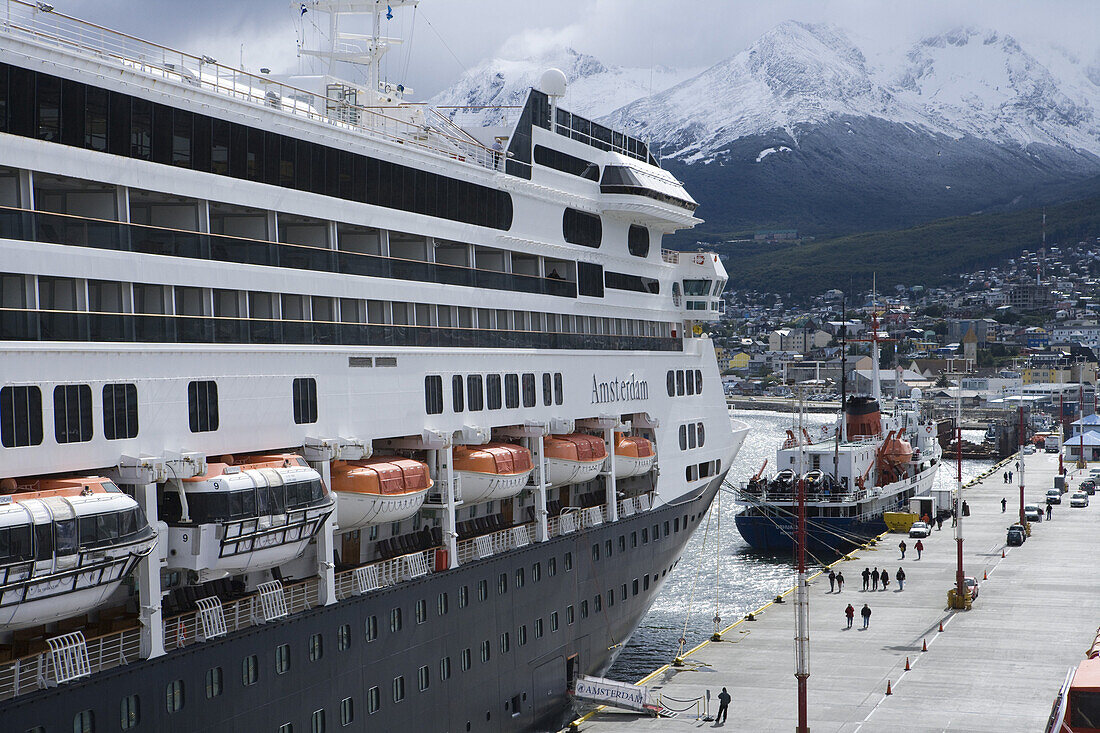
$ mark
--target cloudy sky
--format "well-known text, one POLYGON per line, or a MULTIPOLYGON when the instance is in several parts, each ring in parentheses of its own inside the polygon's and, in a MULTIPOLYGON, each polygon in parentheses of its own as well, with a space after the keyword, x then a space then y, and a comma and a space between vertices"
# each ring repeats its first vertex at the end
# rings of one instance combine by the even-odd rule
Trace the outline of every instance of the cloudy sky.
MULTIPOLYGON (((423 0, 417 9, 396 9, 385 34, 407 38, 406 44, 387 55, 386 77, 414 88, 414 98, 426 98, 455 82, 464 70, 489 57, 523 58, 555 44, 568 44, 609 64, 644 67, 654 64, 681 68, 709 66, 747 47, 762 33, 786 19, 837 24, 870 54, 896 52, 921 37, 962 25, 990 28, 1016 36, 1025 46, 1056 45, 1084 60, 1100 64, 1100 2, 1096 0, 738 0, 690 0, 679 2, 644 0, 423 0)), ((295 50, 299 33, 316 34, 312 22, 322 22, 318 13, 308 13, 300 22, 297 3, 276 0, 52 0, 57 10, 183 50, 213 56, 223 63, 256 69, 265 66, 276 72, 296 72, 299 62, 295 50)))

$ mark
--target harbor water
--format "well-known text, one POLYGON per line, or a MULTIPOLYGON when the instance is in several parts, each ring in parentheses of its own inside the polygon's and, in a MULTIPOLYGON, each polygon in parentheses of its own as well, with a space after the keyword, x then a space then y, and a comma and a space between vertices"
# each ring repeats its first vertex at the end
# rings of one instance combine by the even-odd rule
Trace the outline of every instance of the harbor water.
MULTIPOLYGON (((732 491, 719 492, 706 519, 686 547, 679 564, 643 621, 618 657, 608 676, 617 680, 634 682, 658 667, 673 660, 679 650, 679 638, 685 638, 684 650, 690 649, 710 636, 716 630, 715 615, 721 619, 717 626, 724 627, 796 584, 791 555, 767 555, 751 549, 739 535, 733 518, 738 508, 732 491)), ((765 475, 773 474, 776 449, 799 419, 797 414, 766 411, 732 411, 730 416, 749 425, 749 433, 727 477, 727 484, 740 485, 759 471, 765 459, 769 460, 765 475)), ((956 484, 956 463, 946 455, 936 478, 936 488, 953 488, 956 484)), ((834 423, 835 416, 826 414, 804 414, 803 425, 812 436, 822 425, 834 423)), ((963 460, 963 482, 977 475, 990 465, 989 461, 963 460)), ((833 561, 834 557, 806 557, 811 568, 833 561)), ((983 431, 963 431, 965 439, 981 443, 983 431)))

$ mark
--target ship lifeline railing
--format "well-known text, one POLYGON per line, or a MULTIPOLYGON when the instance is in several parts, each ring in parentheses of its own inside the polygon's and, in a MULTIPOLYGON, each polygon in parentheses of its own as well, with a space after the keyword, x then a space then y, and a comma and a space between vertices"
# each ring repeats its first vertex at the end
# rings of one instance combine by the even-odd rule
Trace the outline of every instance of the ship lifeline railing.
MULTIPOLYGON (((438 547, 362 566, 335 574, 336 597, 340 600, 403 582, 443 568, 435 566, 438 547)), ((57 686, 49 652, 45 651, 0 664, 0 701, 35 691, 57 686)), ((89 670, 93 675, 140 659, 141 628, 136 627, 86 640, 89 670)), ((235 600, 223 601, 221 606, 226 632, 231 633, 266 623, 260 593, 255 593, 235 600)), ((170 617, 164 621, 164 647, 169 652, 205 641, 200 611, 194 611, 170 617)), ((570 508, 549 521, 551 538, 599 525, 609 520, 606 504, 585 508, 570 508), (573 529, 563 528, 563 518, 568 515, 566 526, 573 529)), ((288 617, 320 605, 319 578, 313 577, 300 582, 284 585, 283 589, 288 617)), ((500 553, 515 549, 517 538, 526 537, 528 544, 535 541, 535 523, 527 523, 486 535, 489 547, 500 553)), ((619 500, 619 516, 623 517, 649 510, 653 504, 653 492, 619 500)), ((459 543, 459 562, 471 562, 480 559, 477 554, 478 537, 459 543)))
POLYGON ((268 77, 225 66, 208 56, 197 56, 147 41, 60 13, 45 3, 29 3, 22 0, 4 0, 0 15, 0 32, 38 44, 52 46, 106 63, 138 71, 154 79, 162 79, 209 91, 241 101, 329 125, 335 128, 420 148, 462 162, 470 162, 484 168, 499 169, 500 155, 469 137, 449 134, 428 124, 420 124, 388 115, 373 108, 352 104, 282 83, 268 77))

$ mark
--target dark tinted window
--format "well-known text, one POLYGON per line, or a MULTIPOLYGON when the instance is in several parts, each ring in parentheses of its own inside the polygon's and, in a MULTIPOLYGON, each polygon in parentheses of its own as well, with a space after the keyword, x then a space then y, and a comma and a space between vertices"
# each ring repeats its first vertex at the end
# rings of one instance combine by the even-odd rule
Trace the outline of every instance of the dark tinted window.
POLYGON ((483 383, 481 375, 469 375, 467 378, 467 385, 468 406, 470 411, 480 411, 484 409, 483 387, 483 383))
POLYGON ((531 373, 522 374, 522 385, 523 407, 531 407, 535 406, 537 401, 536 390, 535 375, 531 373))
POLYGON ((93 434, 92 419, 91 388, 87 385, 62 385, 55 387, 53 395, 55 426, 55 438, 58 443, 84 442, 91 440, 93 434))
POLYGON ((191 433, 217 431, 219 423, 217 384, 213 381, 191 381, 188 386, 189 424, 191 433))
POLYGON ((628 249, 631 255, 642 257, 647 257, 650 247, 650 240, 648 228, 638 225, 630 225, 628 232, 628 249))
POLYGON ((442 378, 437 375, 429 375, 425 377, 425 406, 427 414, 441 414, 443 411, 443 395, 442 378))
POLYGON ((600 216, 570 208, 566 208, 563 217, 563 235, 566 242, 593 248, 599 248, 602 242, 602 224, 600 216))
POLYGON ((463 376, 455 374, 452 378, 451 393, 452 391, 452 408, 454 412, 459 413, 464 410, 463 376))
POLYGON ((0 389, 0 444, 8 448, 42 444, 43 437, 41 391, 37 386, 10 386, 0 389))
POLYGON ((593 181, 599 181, 599 167, 594 163, 545 146, 538 145, 534 146, 534 163, 593 181))
POLYGON ((591 263, 577 262, 578 288, 579 295, 594 297, 604 297, 604 283, 603 270, 602 266, 591 263))
POLYGON ((554 380, 555 405, 562 405, 564 400, 563 387, 563 378, 561 373, 554 373, 554 380))
POLYGON ((312 378, 294 378, 292 386, 292 395, 294 419, 295 424, 309 424, 317 422, 317 395, 316 380, 312 378))
POLYGON ((490 374, 486 376, 486 389, 487 405, 490 410, 500 409, 502 405, 501 398, 501 378, 499 374, 490 374))
POLYGON ((519 407, 520 400, 519 393, 519 378, 517 374, 507 374, 505 377, 505 403, 507 408, 514 409, 519 407))
POLYGON ((132 384, 108 384, 103 387, 103 403, 104 437, 109 440, 134 438, 138 433, 138 405, 136 385, 132 384))
POLYGON ((542 376, 542 380, 543 402, 544 406, 550 406, 553 402, 552 377, 551 373, 544 373, 542 376))

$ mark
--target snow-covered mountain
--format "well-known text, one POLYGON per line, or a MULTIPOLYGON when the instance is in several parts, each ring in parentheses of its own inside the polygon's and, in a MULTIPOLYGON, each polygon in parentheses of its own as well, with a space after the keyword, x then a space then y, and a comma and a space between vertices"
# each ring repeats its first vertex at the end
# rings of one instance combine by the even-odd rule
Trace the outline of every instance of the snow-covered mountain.
POLYGON ((492 108, 522 105, 529 87, 537 86, 542 73, 549 68, 562 69, 569 83, 561 106, 583 116, 601 117, 639 98, 664 90, 697 74, 699 69, 678 70, 659 66, 651 68, 631 68, 606 65, 591 55, 580 53, 568 46, 557 46, 532 58, 513 60, 497 58, 486 60, 467 72, 457 83, 429 100, 429 104, 445 107, 466 107, 471 109, 461 115, 463 124, 497 124, 504 113, 492 108))

